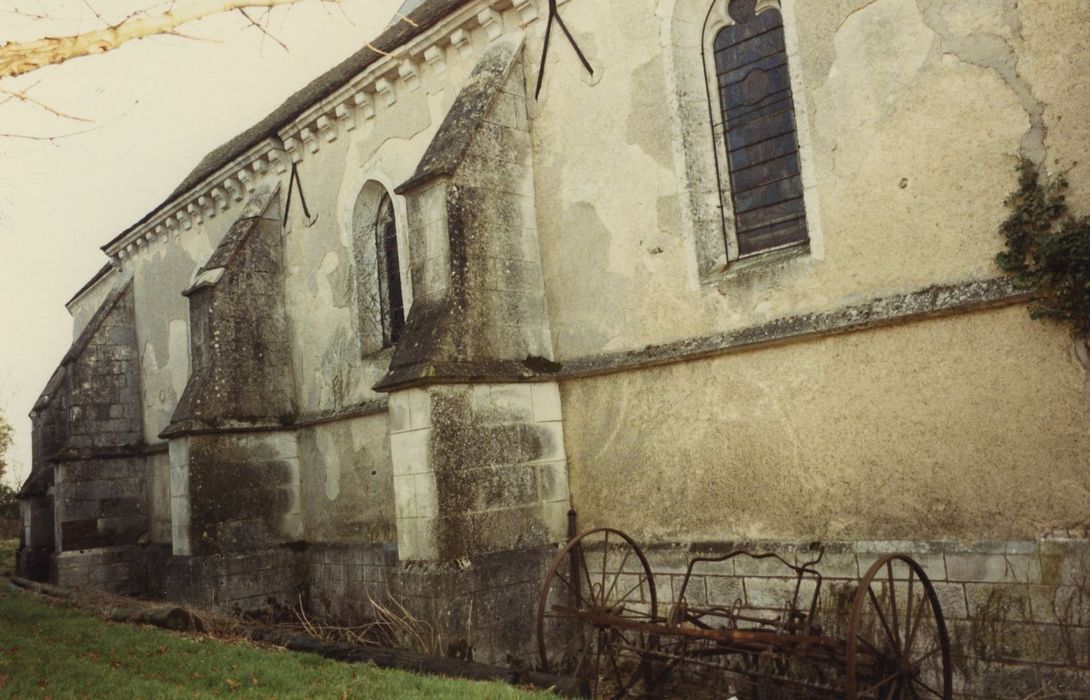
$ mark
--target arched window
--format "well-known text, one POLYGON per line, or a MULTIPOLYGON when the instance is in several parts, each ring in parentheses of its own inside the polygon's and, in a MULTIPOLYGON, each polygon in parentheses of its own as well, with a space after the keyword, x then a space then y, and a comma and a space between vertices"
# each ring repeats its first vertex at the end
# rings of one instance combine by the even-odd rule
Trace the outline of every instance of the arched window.
POLYGON ((366 355, 396 344, 400 337, 405 321, 405 307, 401 277, 396 214, 393 200, 385 188, 372 180, 364 186, 357 197, 352 213, 352 234, 360 341, 362 353, 366 355))
POLYGON ((720 187, 725 215, 733 218, 733 226, 726 225, 728 258, 735 259, 807 243, 808 238, 794 104, 781 14, 775 2, 752 0, 730 0, 726 8, 732 23, 719 30, 713 40, 715 81, 719 105, 713 112, 720 118, 714 126, 719 158, 726 158, 726 169, 720 164, 720 187))
POLYGON ((379 287, 382 331, 384 348, 394 344, 399 340, 404 323, 404 308, 400 274, 396 224, 392 201, 388 193, 384 192, 378 208, 374 230, 378 263, 377 270, 379 287))

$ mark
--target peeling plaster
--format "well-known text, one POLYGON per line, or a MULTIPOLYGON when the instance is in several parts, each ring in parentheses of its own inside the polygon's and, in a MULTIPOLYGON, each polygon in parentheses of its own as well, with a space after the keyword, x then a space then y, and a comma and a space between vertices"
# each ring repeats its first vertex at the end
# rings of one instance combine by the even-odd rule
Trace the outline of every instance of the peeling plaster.
POLYGON ((660 108, 660 99, 661 87, 665 80, 663 60, 663 55, 659 54, 634 70, 631 75, 631 93, 633 97, 628 112, 625 135, 627 143, 637 146, 663 169, 669 172, 673 170, 672 139, 663 138, 663 133, 668 133, 670 126, 668 114, 660 108))
POLYGON ((1022 32, 1017 0, 1002 0, 1003 10, 997 14, 994 1, 970 3, 967 11, 966 7, 937 0, 915 0, 926 24, 939 35, 943 53, 954 56, 961 61, 994 71, 1014 94, 1029 118, 1030 126, 1021 141, 1020 155, 1040 165, 1044 163, 1046 150, 1045 143, 1047 132, 1044 120, 1045 105, 1034 96, 1032 87, 1018 71, 1018 55, 1011 41, 1022 32))

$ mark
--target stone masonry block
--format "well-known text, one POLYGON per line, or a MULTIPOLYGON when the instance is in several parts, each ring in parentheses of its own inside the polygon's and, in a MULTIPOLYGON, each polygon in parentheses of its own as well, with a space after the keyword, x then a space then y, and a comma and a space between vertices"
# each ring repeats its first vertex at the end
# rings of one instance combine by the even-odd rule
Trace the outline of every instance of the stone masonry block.
MULTIPOLYGON (((778 578, 748 577, 744 580, 747 606, 752 608, 773 609, 783 609, 787 603, 794 596, 796 584, 795 578, 778 578)), ((814 591, 814 580, 804 579, 799 590, 798 599, 798 606, 804 608, 808 607, 814 591)))
MULTIPOLYGON (((735 573, 740 576, 759 576, 780 577, 792 575, 792 571, 785 564, 775 557, 760 558, 760 559, 745 555, 740 555, 733 558, 735 573)), ((790 563, 794 564, 794 555, 790 553, 776 553, 790 563)))
POLYGON ((562 422, 548 422, 546 423, 537 423, 523 426, 524 430, 530 434, 532 439, 539 447, 532 460, 536 462, 553 462, 565 460, 562 422))
POLYGON ((438 514, 437 499, 436 476, 431 473, 418 473, 413 476, 412 486, 415 498, 416 513, 418 517, 433 517, 438 514))
POLYGON ((708 576, 704 578, 707 591, 707 599, 710 604, 725 606, 731 606, 737 601, 745 601, 745 594, 742 579, 734 577, 708 576))
POLYGON ((415 485, 415 474, 396 474, 394 478, 395 511, 398 518, 410 518, 421 517, 417 505, 415 485))
POLYGON ((565 462, 552 462, 537 465, 538 477, 538 488, 539 498, 545 502, 563 501, 567 502, 570 496, 567 466, 565 462))
POLYGON ((1028 586, 1029 592, 1035 620, 1055 623, 1071 626, 1090 626, 1090 590, 1083 586, 1062 585, 1058 586, 1028 586))
POLYGON ((933 582, 944 616, 948 619, 962 619, 968 617, 968 606, 965 591, 962 584, 957 583, 933 582))
POLYGON ((950 581, 981 582, 1038 583, 1042 580, 1039 557, 1030 555, 1004 554, 951 553, 946 555, 947 576, 950 581))
MULTIPOLYGON (((675 548, 657 548, 644 551, 653 572, 659 573, 674 573, 681 574, 685 573, 691 554, 687 549, 675 548)), ((639 562, 628 564, 634 572, 639 562)))
POLYGON ((1004 584, 980 584, 968 583, 964 586, 968 605, 969 617, 976 619, 1015 621, 1033 621, 1033 616, 1030 592, 1027 586, 1004 584))
POLYGON ((533 421, 533 414, 531 394, 531 386, 527 384, 494 384, 489 386, 493 405, 501 422, 528 422, 533 421))
POLYGON ((397 523, 399 554, 403 561, 424 561, 436 559, 438 554, 436 538, 436 518, 398 518, 397 523))
POLYGON ((430 472, 432 467, 429 458, 429 448, 430 430, 418 430, 402 433, 392 434, 390 440, 394 476, 430 472))
POLYGON ((704 604, 708 603, 706 584, 703 576, 691 576, 686 586, 685 577, 681 575, 671 575, 667 576, 656 576, 656 582, 668 580, 670 585, 670 600, 676 602, 681 595, 684 587, 684 596, 687 602, 694 604, 704 604))
POLYGON ((563 542, 567 535, 567 517, 570 506, 568 500, 543 503, 540 507, 547 537, 550 542, 563 542))
MULTIPOLYGON (((826 579, 842 578, 847 579, 857 579, 860 574, 857 557, 854 552, 832 552, 826 551, 819 563, 814 566, 826 579)), ((798 556, 800 562, 814 559, 801 552, 798 556)))
MULTIPOLYGON (((945 580, 947 576, 946 562, 943 553, 933 553, 915 552, 907 555, 921 566, 929 579, 936 581, 945 580)), ((886 554, 858 554, 859 575, 864 576, 873 564, 878 560, 886 556, 886 554)), ((907 567, 896 566, 894 570, 894 577, 907 579, 908 571, 907 567)))
POLYGON ((555 381, 530 384, 533 410, 533 420, 538 422, 562 421, 562 410, 559 386, 555 381))
POLYGON ((1040 559, 1042 571, 1042 582, 1049 584, 1060 584, 1090 587, 1090 541, 1082 540, 1047 540, 1040 543, 1040 559))
POLYGON ((410 419, 411 411, 409 404, 409 394, 412 390, 407 391, 400 391, 389 393, 388 402, 389 430, 391 434, 399 433, 407 431, 411 429, 410 419))
POLYGON ((430 428, 432 424, 431 419, 431 395, 425 389, 411 389, 403 393, 408 395, 408 401, 410 421, 410 429, 415 430, 430 428))

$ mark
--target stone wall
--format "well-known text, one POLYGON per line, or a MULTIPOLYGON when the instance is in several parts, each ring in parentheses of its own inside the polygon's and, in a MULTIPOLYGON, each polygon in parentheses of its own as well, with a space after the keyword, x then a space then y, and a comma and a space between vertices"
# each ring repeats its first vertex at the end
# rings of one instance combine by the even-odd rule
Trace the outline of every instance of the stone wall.
POLYGON ((373 619, 372 599, 404 619, 413 618, 423 638, 435 653, 497 664, 536 665, 534 602, 548 561, 556 552, 551 546, 470 557, 448 562, 398 562, 396 549, 386 546, 322 545, 309 547, 308 604, 315 614, 342 624, 356 624, 373 619))
POLYGON ((148 591, 148 559, 144 548, 127 546, 101 548, 87 551, 62 552, 52 556, 50 580, 60 586, 78 590, 99 590, 126 595, 142 595, 148 591))
POLYGON ((170 600, 187 603, 196 607, 220 609, 239 614, 253 614, 268 617, 286 617, 290 609, 299 605, 306 575, 305 560, 300 551, 289 547, 255 548, 242 552, 193 556, 173 556, 165 549, 152 550, 149 564, 149 590, 170 600))
POLYGON ((391 393, 391 434, 399 552, 402 560, 450 560, 485 553, 539 546, 562 539, 568 507, 567 475, 558 388, 553 384, 503 384, 445 385, 391 393))
POLYGON ((70 393, 68 404, 70 413, 66 447, 73 450, 141 444, 143 437, 142 425, 139 357, 136 348, 134 299, 132 286, 128 285, 114 298, 108 298, 103 307, 108 311, 100 323, 91 322, 87 329, 89 337, 77 339, 73 361, 67 364, 67 388, 70 393))
MULTIPOLYGON (((888 554, 903 553, 917 560, 930 578, 939 597, 950 637, 956 697, 986 700, 1022 700, 1043 689, 1077 696, 1090 690, 1090 540, 1058 538, 1029 541, 826 541, 821 543, 735 542, 652 545, 642 548, 653 572, 660 616, 676 602, 691 557, 722 555, 738 547, 777 554, 796 566, 817 558, 817 545, 825 547, 822 561, 813 567, 823 576, 817 616, 825 634, 846 639, 848 617, 858 582, 874 561, 888 554)), ((695 605, 743 606, 774 618, 791 596, 795 583, 794 574, 779 562, 739 557, 726 562, 698 563, 686 589, 685 599, 695 605)), ((799 599, 801 608, 808 609, 815 588, 812 580, 804 580, 799 599)), ((635 576, 640 572, 633 556, 625 568, 635 576)), ((639 587, 641 603, 648 603, 648 586, 639 587)), ((596 559, 587 557, 593 573, 596 559)))
POLYGON ((371 414, 327 422, 302 428, 298 433, 302 507, 304 518, 305 539, 309 542, 332 543, 344 542, 381 544, 396 542, 393 473, 390 455, 387 412, 383 410, 371 414))
POLYGON ((174 553, 182 555, 262 550, 284 543, 300 541, 303 534, 298 453, 294 432, 271 433, 198 435, 171 440, 171 469, 174 553))
POLYGON ((58 464, 54 494, 57 524, 59 528, 59 551, 82 550, 133 544, 146 535, 148 526, 147 481, 147 465, 144 456, 91 459, 67 462, 58 464))

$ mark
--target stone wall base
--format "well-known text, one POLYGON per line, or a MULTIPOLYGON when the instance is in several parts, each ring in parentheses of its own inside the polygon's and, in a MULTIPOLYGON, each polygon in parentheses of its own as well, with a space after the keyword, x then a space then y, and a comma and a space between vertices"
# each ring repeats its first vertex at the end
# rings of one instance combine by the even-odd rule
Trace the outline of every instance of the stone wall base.
POLYGON ((59 586, 77 590, 96 590, 125 595, 139 595, 148 591, 148 561, 144 547, 111 547, 105 548, 65 552, 51 555, 49 580, 59 586))
POLYGON ((203 608, 221 609, 235 614, 280 617, 300 603, 305 581, 305 561, 300 550, 287 547, 275 547, 247 552, 196 556, 174 556, 163 550, 154 553, 156 576, 150 579, 149 594, 203 608))
POLYGON ((27 547, 21 547, 16 554, 16 570, 17 575, 31 580, 44 582, 50 580, 52 551, 27 547))
MULTIPOLYGON (((876 559, 887 554, 905 553, 917 560, 931 579, 940 599, 951 639, 956 697, 995 700, 1022 700, 1051 692, 1068 697, 1090 697, 1090 541, 1082 539, 1046 539, 1014 542, 897 541, 826 542, 823 561, 815 567, 824 576, 817 614, 826 633, 843 634, 858 581, 876 559)), ((774 561, 742 558, 728 562, 698 565, 685 595, 689 601, 730 606, 738 599, 748 608, 777 610, 789 596, 794 581, 789 570, 774 561)), ((778 542, 741 542, 645 546, 644 550, 654 574, 660 614, 664 614, 680 589, 689 559, 695 556, 723 554, 736 547, 773 552, 798 565, 815 558, 814 545, 778 542)), ((814 588, 807 583, 800 598, 800 607, 807 607, 814 588)))
POLYGON ((534 606, 544 571, 556 548, 549 546, 520 551, 502 552, 443 563, 398 561, 394 546, 325 545, 309 547, 308 604, 313 613, 350 625, 375 618, 372 600, 398 614, 406 613, 419 622, 421 632, 434 652, 489 663, 531 665, 536 664, 534 606))
POLYGON ((153 597, 244 615, 283 617, 302 603, 312 619, 344 626, 364 624, 377 618, 372 602, 415 622, 431 652, 488 663, 533 666, 536 662, 534 606, 545 568, 557 549, 551 546, 491 554, 444 563, 398 562, 396 545, 332 545, 286 546, 241 553, 194 556, 173 556, 169 547, 152 545, 70 552, 50 557, 50 579, 61 586, 153 597))

